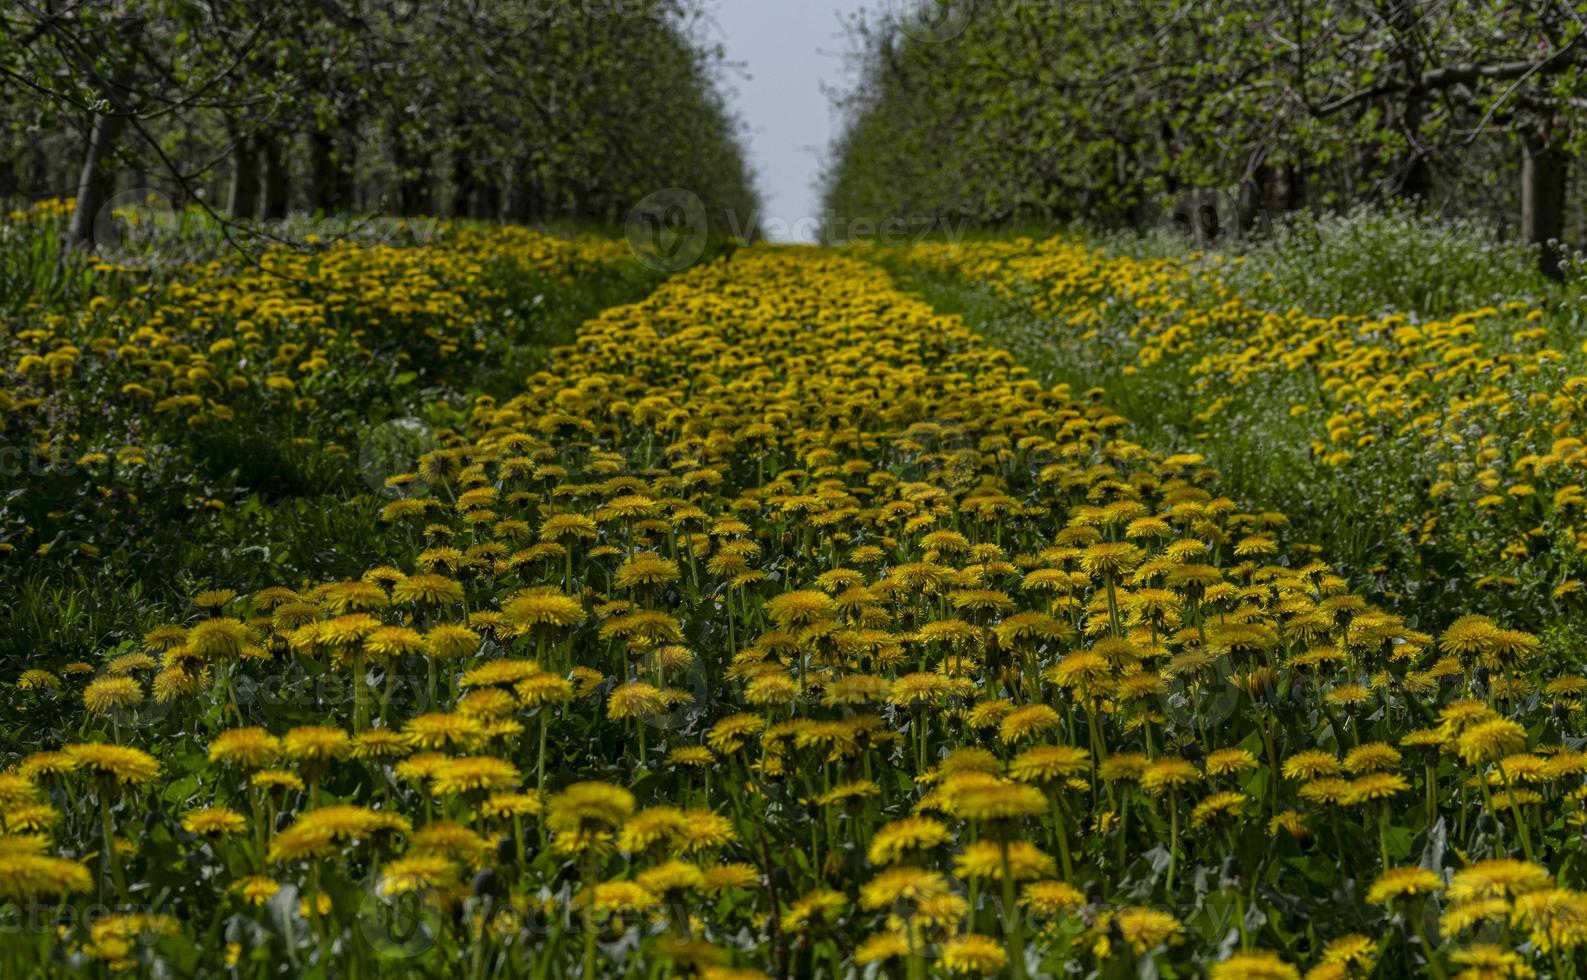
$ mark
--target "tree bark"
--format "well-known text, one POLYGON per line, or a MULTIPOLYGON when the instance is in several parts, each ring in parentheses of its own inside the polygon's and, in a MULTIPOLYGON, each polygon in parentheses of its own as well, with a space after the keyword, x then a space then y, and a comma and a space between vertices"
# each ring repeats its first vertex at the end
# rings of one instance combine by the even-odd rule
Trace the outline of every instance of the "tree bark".
POLYGON ((1396 122, 1407 143, 1406 156, 1399 162, 1393 194, 1400 199, 1426 203, 1430 197, 1432 188, 1431 171, 1425 154, 1419 145, 1425 113, 1426 94, 1419 85, 1418 67, 1422 61, 1421 43, 1418 28, 1418 10, 1414 0, 1390 0, 1386 9, 1387 20, 1392 31, 1394 53, 1409 84, 1399 105, 1396 119, 1391 116, 1391 124, 1396 122))
POLYGON ((525 225, 538 219, 546 212, 544 189, 529 165, 519 168, 514 175, 508 198, 506 212, 507 220, 525 225))
POLYGON ((452 194, 449 209, 450 217, 466 217, 471 216, 472 201, 480 186, 471 159, 465 148, 459 146, 452 154, 451 165, 451 176, 452 194))
POLYGON ((1568 157, 1543 134, 1530 133, 1523 136, 1521 215, 1522 232, 1527 241, 1539 247, 1540 270, 1547 276, 1557 279, 1562 277, 1563 249, 1560 244, 1564 229, 1565 196, 1568 172, 1568 157))
POLYGON ((431 166, 429 154, 422 152, 415 153, 403 136, 399 134, 393 137, 392 146, 393 161, 397 172, 395 211, 399 216, 408 217, 426 213, 429 209, 431 183, 429 179, 431 166))
POLYGON ((347 126, 339 126, 334 129, 316 129, 310 134, 311 197, 314 208, 328 214, 345 211, 353 206, 354 191, 352 166, 354 137, 347 126), (337 129, 342 132, 339 140, 337 129))
POLYGON ((232 219, 253 220, 258 208, 260 185, 260 165, 258 141, 252 135, 237 137, 233 144, 231 181, 226 212, 232 219))
POLYGON ((508 187, 504 209, 504 220, 509 223, 516 224, 524 224, 528 222, 528 194, 521 182, 515 179, 513 183, 508 187))
POLYGON ((113 110, 96 116, 90 129, 89 138, 78 180, 75 210, 66 234, 66 244, 70 247, 87 247, 94 244, 95 222, 109 195, 114 175, 109 165, 114 145, 125 127, 127 117, 113 110))
POLYGON ((488 221, 499 221, 501 214, 501 194, 499 186, 491 182, 483 182, 478 185, 474 200, 473 212, 471 216, 479 220, 488 221))
POLYGON ((288 210, 289 180, 289 166, 282 139, 262 135, 260 139, 264 168, 264 174, 262 190, 261 215, 264 220, 273 221, 285 218, 288 210))
POLYGON ((1407 95, 1403 119, 1403 133, 1410 146, 1400 166, 1394 193, 1397 198, 1424 205, 1431 199, 1432 185, 1432 175, 1426 154, 1416 145, 1420 141, 1423 116, 1422 96, 1419 92, 1413 91, 1407 95))
POLYGON ((333 162, 334 147, 331 134, 323 129, 316 129, 310 135, 310 196, 313 208, 326 213, 335 209, 334 197, 333 162))

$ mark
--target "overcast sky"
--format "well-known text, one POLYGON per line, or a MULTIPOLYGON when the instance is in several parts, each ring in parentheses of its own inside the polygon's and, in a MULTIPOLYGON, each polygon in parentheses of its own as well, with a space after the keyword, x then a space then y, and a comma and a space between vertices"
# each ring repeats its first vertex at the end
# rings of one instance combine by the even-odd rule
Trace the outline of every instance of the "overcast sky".
MULTIPOLYGON (((848 84, 843 54, 849 48, 841 27, 848 16, 862 7, 862 0, 715 0, 713 35, 725 45, 728 59, 741 65, 726 78, 730 103, 748 128, 748 152, 763 202, 762 225, 773 238, 781 227, 799 239, 812 240, 819 209, 816 187, 820 162, 833 136, 837 121, 822 87, 848 84)), ((877 10, 876 0, 871 0, 870 10, 877 10)))

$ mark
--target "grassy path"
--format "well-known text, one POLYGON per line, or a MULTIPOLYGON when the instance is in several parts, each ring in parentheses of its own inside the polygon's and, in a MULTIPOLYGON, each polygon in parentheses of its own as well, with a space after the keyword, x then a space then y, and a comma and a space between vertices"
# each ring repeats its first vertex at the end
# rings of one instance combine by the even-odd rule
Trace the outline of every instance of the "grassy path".
POLYGON ((1397 314, 1328 318, 1256 307, 1217 279, 1171 264, 1116 260, 1076 247, 1022 250, 999 246, 979 250, 869 253, 940 310, 961 313, 1045 380, 1102 388, 1144 443, 1162 452, 1199 451, 1221 472, 1220 486, 1245 504, 1285 512, 1298 539, 1313 544, 1355 588, 1423 625, 1472 611, 1495 615, 1542 634, 1548 654, 1563 663, 1581 662, 1573 636, 1587 621, 1587 534, 1579 510, 1584 358, 1573 322, 1516 301, 1431 317, 1397 314))
POLYGON ((1297 540, 1315 545, 1353 585, 1380 601, 1394 603, 1404 597, 1380 588, 1382 563, 1393 558, 1394 550, 1386 545, 1400 522, 1387 515, 1362 511, 1358 499, 1328 473, 1318 474, 1306 435, 1283 424, 1289 403, 1249 408, 1251 415, 1265 415, 1261 422, 1208 440, 1187 377, 1131 371, 1135 351, 1121 350, 1100 357, 1093 345, 1064 342, 1063 328, 980 285, 960 277, 909 267, 896 261, 882 263, 906 290, 919 296, 941 314, 960 316, 990 342, 1006 349, 1046 384, 1065 384, 1080 392, 1098 388, 1106 402, 1130 420, 1130 434, 1157 453, 1194 452, 1205 455, 1221 476, 1220 486, 1246 506, 1282 512, 1291 520, 1297 540))

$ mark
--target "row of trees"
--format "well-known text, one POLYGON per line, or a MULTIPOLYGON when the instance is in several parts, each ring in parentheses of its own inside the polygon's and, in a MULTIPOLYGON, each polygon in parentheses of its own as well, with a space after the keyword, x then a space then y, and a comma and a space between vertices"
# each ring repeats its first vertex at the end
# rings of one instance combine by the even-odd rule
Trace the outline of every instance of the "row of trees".
POLYGON ((1055 4, 1043 0, 914 0, 907 13, 855 23, 858 83, 839 100, 849 123, 834 147, 824 195, 833 215, 1004 223, 1080 219, 1112 226, 1141 226, 1197 188, 1237 191, 1245 215, 1400 199, 1436 209, 1486 216, 1540 244, 1581 231, 1566 199, 1571 161, 1582 145, 1587 96, 1587 4, 1548 0, 1120 0, 1055 4))
POLYGON ((236 223, 281 218, 291 209, 427 214, 528 221, 563 219, 616 223, 640 197, 669 185, 699 189, 711 212, 754 212, 753 181, 740 150, 739 127, 721 100, 722 50, 702 42, 697 0, 7 0, 0 14, 0 195, 8 198, 73 195, 78 199, 72 239, 91 241, 95 216, 116 186, 156 188, 177 201, 199 201, 236 223))

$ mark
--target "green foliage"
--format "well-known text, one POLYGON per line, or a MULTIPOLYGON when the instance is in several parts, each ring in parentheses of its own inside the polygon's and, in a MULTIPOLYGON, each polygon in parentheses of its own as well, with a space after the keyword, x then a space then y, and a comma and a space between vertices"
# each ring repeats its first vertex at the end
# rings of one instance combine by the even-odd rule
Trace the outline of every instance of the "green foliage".
POLYGON ((295 0, 198 3, 187 0, 86 0, 54 13, 32 3, 9 4, 0 15, 0 73, 19 96, 0 108, 0 197, 76 195, 91 132, 104 135, 110 151, 97 171, 100 187, 152 188, 177 204, 195 202, 244 226, 258 217, 278 222, 291 209, 319 213, 440 214, 528 222, 565 218, 619 224, 640 197, 676 185, 700 195, 712 220, 755 212, 755 197, 738 142, 740 131, 718 92, 723 53, 704 39, 703 8, 694 0, 625 0, 616 4, 508 0, 478 4, 295 0))
MULTIPOLYGON (((1403 212, 1360 212, 1303 221, 1228 251, 1186 256, 1165 233, 1093 236, 1091 247, 1143 263, 1077 271, 1060 263, 1025 266, 1032 279, 1004 268, 979 279, 962 273, 984 259, 926 260, 907 249, 871 252, 942 312, 958 313, 1048 383, 1103 389, 1142 443, 1160 452, 1195 451, 1204 454, 1236 500, 1279 510, 1355 587, 1424 624, 1479 610, 1529 630, 1580 630, 1587 619, 1569 584, 1587 575, 1568 504, 1575 471, 1530 464, 1551 452, 1570 449, 1576 428, 1573 392, 1587 368, 1582 342, 1582 283, 1553 284, 1535 272, 1533 252, 1469 222, 1437 223, 1403 212), (1391 340, 1396 323, 1448 333, 1452 319, 1470 324, 1453 340, 1424 349, 1417 340, 1391 340), (1142 357, 1151 335, 1198 322, 1178 349, 1142 357), (1315 322, 1363 318, 1341 338, 1316 329, 1315 322), (1325 375, 1315 369, 1318 359, 1339 365, 1355 358, 1356 369, 1325 375), (1308 347, 1318 353, 1279 366, 1279 353, 1308 347), (1456 371, 1450 351, 1487 366, 1456 371), (1220 319, 1207 313, 1236 303, 1241 311, 1220 319), (1169 269, 1160 292, 1143 282, 1169 269), (1347 376, 1356 394, 1333 397, 1347 376), (1335 442, 1330 417, 1345 426, 1335 442), (1144 305, 1136 288, 1152 293, 1144 305)), ((993 246, 1034 250, 1034 243, 991 240, 993 246)))
POLYGON ((1425 217, 1401 206, 1382 209, 1362 207, 1343 214, 1319 216, 1299 212, 1282 223, 1270 237, 1258 239, 1239 251, 1241 263, 1228 271, 1231 287, 1270 308, 1297 307, 1317 315, 1414 312, 1423 317, 1438 317, 1510 300, 1539 299, 1549 294, 1553 285, 1537 272, 1536 250, 1519 242, 1498 239, 1490 227, 1471 219, 1425 217))
POLYGON ((1192 187, 1225 191, 1244 220, 1303 208, 1332 209, 1393 199, 1420 199, 1436 213, 1475 213, 1511 223, 1520 212, 1519 177, 1523 144, 1542 152, 1569 152, 1581 140, 1580 16, 1559 0, 1514 3, 1336 0, 1315 4, 1276 4, 1261 0, 1131 0, 1106 4, 1009 3, 996 0, 918 0, 854 25, 856 84, 837 101, 848 123, 834 145, 825 187, 827 212, 842 219, 904 217, 921 223, 966 217, 988 225, 1081 218, 1102 226, 1143 228, 1164 221, 1192 187))

